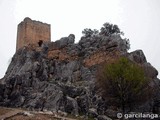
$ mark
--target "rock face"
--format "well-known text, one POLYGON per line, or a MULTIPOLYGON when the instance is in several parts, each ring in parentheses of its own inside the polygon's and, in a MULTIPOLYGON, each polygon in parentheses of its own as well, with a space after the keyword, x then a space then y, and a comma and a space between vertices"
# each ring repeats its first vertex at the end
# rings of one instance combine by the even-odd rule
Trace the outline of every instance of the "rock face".
POLYGON ((69 113, 75 115, 83 114, 87 116, 96 117, 100 119, 107 119, 106 113, 107 109, 107 105, 104 100, 97 92, 95 85, 96 73, 96 69, 99 64, 116 58, 123 55, 147 68, 151 71, 149 76, 155 81, 158 81, 157 77, 158 71, 148 63, 142 51, 138 50, 131 53, 127 53, 127 52, 124 40, 119 36, 120 35, 107 37, 103 36, 96 36, 88 38, 82 37, 79 43, 75 44, 74 41, 75 36, 72 34, 67 37, 62 38, 55 42, 44 43, 40 47, 32 46, 27 46, 20 49, 16 52, 12 59, 12 61, 7 70, 6 74, 0 83, 0 106, 18 107, 22 107, 30 109, 46 110, 45 109, 57 112, 60 111, 69 113))

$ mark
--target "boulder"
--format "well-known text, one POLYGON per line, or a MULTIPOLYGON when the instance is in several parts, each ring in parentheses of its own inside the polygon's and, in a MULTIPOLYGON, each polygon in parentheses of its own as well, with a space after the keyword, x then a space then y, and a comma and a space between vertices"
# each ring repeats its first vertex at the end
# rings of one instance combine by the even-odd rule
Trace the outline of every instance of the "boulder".
POLYGON ((79 114, 78 109, 78 105, 76 100, 75 99, 68 96, 67 96, 66 100, 67 98, 65 110, 67 113, 71 113, 73 115, 78 116, 79 114))
POLYGON ((157 78, 158 74, 158 71, 149 63, 144 63, 143 67, 147 76, 150 78, 154 79, 157 78))
POLYGON ((104 115, 100 115, 96 118, 99 120, 112 120, 112 119, 104 115))
POLYGON ((70 44, 74 44, 75 39, 75 35, 71 34, 67 37, 64 37, 59 40, 58 40, 55 42, 56 46, 55 44, 56 48, 63 48, 69 45, 70 44))
POLYGON ((88 111, 88 113, 89 117, 96 118, 98 115, 97 109, 93 108, 90 108, 88 111))
POLYGON ((70 34, 68 37, 69 41, 68 39, 68 44, 74 44, 75 39, 75 35, 74 34, 70 34))
POLYGON ((128 58, 131 60, 136 62, 142 64, 147 62, 146 58, 142 50, 138 50, 134 51, 128 54, 128 58))

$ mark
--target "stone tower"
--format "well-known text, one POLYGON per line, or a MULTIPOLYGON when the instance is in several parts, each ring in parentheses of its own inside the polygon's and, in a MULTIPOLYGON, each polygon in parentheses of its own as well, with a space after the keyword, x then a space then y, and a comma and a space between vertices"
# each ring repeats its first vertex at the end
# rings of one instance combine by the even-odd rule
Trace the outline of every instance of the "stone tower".
POLYGON ((28 18, 25 18, 19 25, 18 23, 17 36, 17 41, 16 50, 17 50, 23 47, 23 46, 27 46, 31 44, 34 44, 38 46, 39 43, 43 44, 41 43, 46 42, 50 42, 51 40, 50 24, 43 23, 38 21, 31 20, 31 19, 27 17, 28 18))

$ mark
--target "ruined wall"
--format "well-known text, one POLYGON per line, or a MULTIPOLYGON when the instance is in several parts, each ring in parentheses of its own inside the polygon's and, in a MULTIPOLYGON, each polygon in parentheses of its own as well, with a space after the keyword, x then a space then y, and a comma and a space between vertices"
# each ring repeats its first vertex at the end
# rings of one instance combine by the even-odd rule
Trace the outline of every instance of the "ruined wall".
POLYGON ((16 50, 17 50, 22 47, 25 46, 29 45, 30 44, 34 44, 38 45, 38 42, 41 41, 46 42, 50 42, 51 40, 50 25, 48 24, 37 21, 32 20, 29 18, 25 18, 24 21, 23 21, 18 25, 17 36, 17 43, 16 50))

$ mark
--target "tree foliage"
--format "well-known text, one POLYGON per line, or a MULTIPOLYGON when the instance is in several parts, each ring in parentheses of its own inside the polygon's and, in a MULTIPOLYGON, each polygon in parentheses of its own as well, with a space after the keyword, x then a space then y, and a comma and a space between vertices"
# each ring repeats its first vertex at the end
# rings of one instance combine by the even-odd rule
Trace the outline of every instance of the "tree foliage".
POLYGON ((101 91, 103 96, 108 102, 114 106, 116 106, 121 109, 124 113, 126 109, 127 108, 131 109, 135 106, 147 101, 150 97, 151 93, 151 89, 149 85, 149 79, 145 77, 144 71, 140 66, 130 61, 126 58, 123 57, 111 63, 101 66, 101 68, 97 71, 99 71, 97 77, 97 85, 98 87, 101 91))
POLYGON ((95 29, 93 30, 89 28, 87 28, 83 30, 82 33, 84 36, 85 37, 92 37, 97 34, 99 33, 99 31, 95 29))
POLYGON ((101 27, 100 34, 102 35, 109 36, 113 34, 119 34, 124 35, 124 34, 119 28, 117 25, 111 24, 107 22, 105 24, 104 22, 102 29, 101 27))
POLYGON ((107 22, 105 23, 104 23, 100 30, 87 28, 82 31, 83 37, 82 35, 82 39, 87 38, 91 39, 94 38, 100 38, 101 40, 106 39, 106 35, 109 39, 112 38, 111 40, 115 39, 116 40, 117 38, 117 44, 119 41, 120 45, 119 43, 120 49, 121 47, 123 51, 126 51, 130 49, 130 44, 129 39, 125 38, 123 39, 122 40, 121 35, 125 35, 124 34, 119 28, 117 25, 111 24, 107 22))
POLYGON ((95 29, 93 30, 89 28, 84 29, 82 32, 82 33, 84 36, 85 37, 92 37, 94 35, 101 34, 99 35, 109 36, 113 34, 119 34, 124 35, 124 33, 119 29, 118 25, 111 24, 107 22, 103 24, 103 27, 101 27, 100 32, 99 34, 99 31, 95 29))

